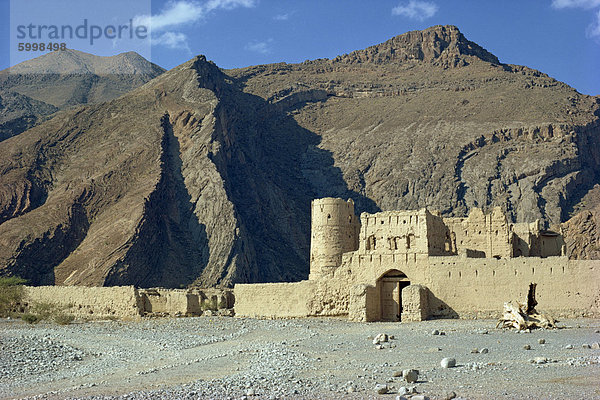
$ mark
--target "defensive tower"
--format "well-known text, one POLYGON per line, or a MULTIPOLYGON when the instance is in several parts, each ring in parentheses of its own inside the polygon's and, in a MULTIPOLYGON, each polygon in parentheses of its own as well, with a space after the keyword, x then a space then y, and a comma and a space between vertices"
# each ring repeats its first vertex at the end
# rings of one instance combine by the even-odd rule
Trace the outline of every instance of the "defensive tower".
POLYGON ((311 251, 309 279, 313 280, 323 277, 330 277, 336 268, 340 266, 343 253, 354 251, 358 249, 358 240, 360 225, 359 219, 354 213, 354 203, 352 199, 345 200, 337 198, 324 198, 313 200, 311 210, 311 251))

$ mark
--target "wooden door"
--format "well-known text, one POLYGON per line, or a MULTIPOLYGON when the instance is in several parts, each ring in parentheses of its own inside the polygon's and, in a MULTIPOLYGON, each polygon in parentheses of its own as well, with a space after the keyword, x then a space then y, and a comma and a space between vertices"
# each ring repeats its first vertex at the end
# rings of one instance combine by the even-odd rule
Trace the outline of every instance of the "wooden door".
POLYGON ((382 320, 387 321, 399 321, 400 307, 399 301, 400 299, 400 290, 398 281, 391 281, 383 280, 381 287, 382 320))

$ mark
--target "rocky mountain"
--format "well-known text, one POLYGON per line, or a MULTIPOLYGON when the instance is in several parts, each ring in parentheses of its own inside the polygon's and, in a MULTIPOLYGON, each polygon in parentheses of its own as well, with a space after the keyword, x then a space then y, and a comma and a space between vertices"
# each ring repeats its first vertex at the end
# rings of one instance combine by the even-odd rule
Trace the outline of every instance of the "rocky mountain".
MULTIPOLYGON (((295 64, 273 64, 223 71, 200 55, 115 100, 60 112, 56 117, 0 144, 0 265, 3 274, 18 274, 36 283, 100 285, 134 284, 139 286, 228 285, 237 282, 299 280, 308 276, 310 200, 319 196, 353 197, 358 211, 428 208, 441 210, 444 215, 464 215, 470 208, 501 206, 515 222, 541 218, 552 226, 568 220, 574 212, 587 213, 600 170, 600 98, 583 95, 542 73, 525 67, 503 64, 489 52, 465 38, 455 26, 436 26, 420 32, 410 32, 375 46, 338 57, 295 64)), ((581 216, 583 221, 563 226, 573 244, 572 257, 592 257, 591 251, 582 252, 577 225, 598 233, 596 222, 581 216)))
POLYGON ((132 89, 140 86, 164 72, 162 68, 149 62, 136 53, 130 52, 108 57, 97 56, 74 50, 65 50, 47 53, 37 58, 19 64, 0 72, 0 141, 25 131, 59 110, 73 106, 83 104, 104 102, 120 96, 132 89))

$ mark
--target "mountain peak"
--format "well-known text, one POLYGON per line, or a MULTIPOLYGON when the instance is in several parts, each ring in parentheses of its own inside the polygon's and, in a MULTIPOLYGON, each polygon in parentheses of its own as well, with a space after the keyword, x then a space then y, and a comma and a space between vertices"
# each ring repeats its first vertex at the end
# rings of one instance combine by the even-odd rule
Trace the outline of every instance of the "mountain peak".
POLYGON ((413 60, 426 62, 447 67, 455 67, 469 64, 468 60, 473 58, 499 65, 498 58, 477 44, 466 39, 457 27, 452 25, 437 25, 421 31, 412 31, 394 37, 383 43, 337 57, 332 61, 352 64, 365 63, 374 63, 378 64, 404 62, 413 60))
POLYGON ((137 73, 148 74, 164 73, 164 69, 152 63, 137 53, 131 51, 111 56, 99 56, 72 49, 49 52, 41 56, 18 64, 3 71, 15 74, 92 74, 100 75, 119 74, 135 74, 137 73))

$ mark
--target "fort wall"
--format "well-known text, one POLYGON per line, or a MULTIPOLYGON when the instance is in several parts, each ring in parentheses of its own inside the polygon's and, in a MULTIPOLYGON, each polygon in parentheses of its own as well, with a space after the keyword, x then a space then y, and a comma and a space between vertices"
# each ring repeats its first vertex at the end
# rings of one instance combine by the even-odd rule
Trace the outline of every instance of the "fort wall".
POLYGON ((530 283, 537 284, 538 309, 559 317, 600 316, 600 261, 575 261, 560 255, 562 236, 557 232, 541 231, 539 221, 531 224, 509 224, 502 210, 496 206, 488 215, 480 209, 473 209, 467 218, 444 218, 425 209, 414 211, 388 211, 361 215, 360 233, 356 235, 357 224, 352 202, 339 199, 328 198, 313 201, 313 223, 311 247, 311 272, 309 281, 290 284, 235 285, 236 311, 239 315, 271 317, 298 317, 314 315, 346 315, 355 321, 396 320, 400 314, 411 321, 431 317, 499 317, 506 301, 525 301, 530 283), (405 305, 402 295, 407 296, 405 305))
POLYGON ((236 316, 260 318, 281 318, 304 317, 311 315, 311 307, 309 303, 313 297, 316 283, 312 281, 303 281, 294 283, 275 283, 253 284, 236 284, 234 289, 235 297, 235 310, 236 316))
POLYGON ((188 315, 201 315, 204 308, 232 308, 234 304, 233 289, 166 289, 162 288, 146 289, 137 289, 133 286, 97 287, 69 286, 42 286, 36 287, 24 286, 23 308, 42 303, 54 305, 64 313, 83 319, 94 319, 117 318, 122 319, 137 318, 149 314, 188 315))
POLYGON ((600 317, 600 260, 569 260, 565 257, 533 258, 522 257, 507 259, 468 259, 460 257, 429 257, 429 274, 431 278, 427 284, 433 298, 429 298, 430 315, 436 317, 468 317, 472 316, 487 317, 498 317, 503 308, 503 303, 510 300, 526 302, 529 283, 537 283, 536 296, 538 303, 538 311, 547 312, 556 317, 600 317))
POLYGON ((24 303, 28 305, 36 303, 44 303, 56 305, 64 312, 79 318, 99 319, 106 318, 139 318, 143 309, 141 299, 137 291, 133 286, 115 287, 92 287, 70 286, 44 286, 38 287, 24 286, 24 303))

